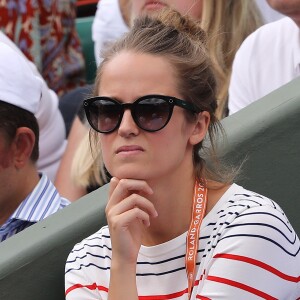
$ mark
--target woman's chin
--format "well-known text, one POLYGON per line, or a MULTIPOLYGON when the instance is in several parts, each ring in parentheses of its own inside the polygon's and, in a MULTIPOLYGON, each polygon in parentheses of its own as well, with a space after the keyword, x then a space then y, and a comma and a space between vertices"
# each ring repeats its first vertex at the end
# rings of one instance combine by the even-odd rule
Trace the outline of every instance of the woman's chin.
POLYGON ((141 170, 130 170, 127 168, 125 169, 114 170, 116 171, 114 173, 113 171, 113 176, 118 178, 119 179, 133 179, 142 180, 146 180, 144 172, 141 172, 141 170))

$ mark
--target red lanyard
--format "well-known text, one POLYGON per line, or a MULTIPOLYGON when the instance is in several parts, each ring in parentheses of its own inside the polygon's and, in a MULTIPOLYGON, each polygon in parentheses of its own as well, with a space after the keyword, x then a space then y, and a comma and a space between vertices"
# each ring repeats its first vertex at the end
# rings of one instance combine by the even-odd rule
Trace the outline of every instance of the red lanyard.
POLYGON ((196 261, 199 241, 200 227, 206 210, 207 198, 207 188, 200 182, 196 181, 194 191, 192 217, 189 229, 187 234, 186 245, 186 254, 185 258, 186 262, 186 268, 188 283, 188 299, 190 299, 195 280, 196 261))

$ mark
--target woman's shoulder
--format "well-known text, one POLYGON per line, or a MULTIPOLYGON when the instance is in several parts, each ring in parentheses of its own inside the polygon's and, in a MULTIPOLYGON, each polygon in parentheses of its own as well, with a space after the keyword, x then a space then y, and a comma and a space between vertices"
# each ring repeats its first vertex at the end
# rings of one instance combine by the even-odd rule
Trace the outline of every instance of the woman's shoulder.
POLYGON ((282 212, 282 210, 278 204, 274 201, 268 197, 261 194, 257 192, 247 189, 242 186, 235 183, 232 184, 232 185, 224 195, 226 200, 222 202, 227 205, 229 207, 242 207, 244 208, 261 207, 263 206, 278 210, 282 212))
POLYGON ((255 231, 259 232, 268 228, 285 235, 294 240, 296 235, 296 234, 289 221, 287 216, 278 204, 273 200, 256 192, 246 189, 234 183, 229 190, 225 193, 221 204, 215 213, 219 224, 226 224, 222 228, 227 230, 231 228, 239 228, 239 231, 243 231, 250 228, 255 231))
POLYGON ((88 253, 102 252, 111 251, 111 244, 109 231, 108 226, 104 226, 98 231, 91 235, 75 245, 71 253, 77 252, 85 253, 90 252, 88 253))
POLYGON ((221 282, 225 283, 222 287, 216 286, 226 299, 237 299, 234 295, 248 291, 244 294, 239 294, 238 299, 249 297, 249 286, 254 292, 261 291, 266 295, 271 294, 278 299, 296 299, 293 295, 298 294, 297 280, 299 276, 300 250, 300 241, 281 208, 271 199, 260 194, 246 189, 234 183, 220 200, 219 205, 213 216, 216 220, 208 224, 212 228, 203 253, 203 270, 205 270, 209 280, 213 284, 203 287, 208 291, 210 287, 214 288, 213 281, 217 284, 221 282), (232 286, 247 287, 243 292, 243 289, 233 290, 232 286), (250 278, 261 278, 255 281, 250 278))
POLYGON ((273 200, 268 197, 256 192, 247 189, 237 184, 233 184, 227 191, 220 200, 220 204, 217 208, 216 214, 217 214, 219 218, 225 218, 227 223, 243 216, 248 216, 250 219, 255 220, 265 219, 268 215, 274 222, 280 220, 281 224, 282 223, 290 224, 284 212, 278 204, 273 200))
POLYGON ((76 272, 82 270, 90 270, 94 268, 94 267, 98 268, 98 265, 105 266, 110 263, 111 253, 111 246, 110 237, 109 233, 108 226, 104 226, 98 231, 75 245, 69 255, 66 262, 65 271, 66 275, 70 273, 76 272))
POLYGON ((273 252, 273 256, 280 257, 285 254, 292 265, 295 259, 299 264, 300 254, 300 242, 296 232, 293 228, 284 212, 276 202, 269 198, 260 194, 246 189, 234 183, 227 191, 219 201, 215 208, 213 213, 207 222, 207 233, 210 229, 209 235, 212 242, 207 246, 208 251, 215 252, 245 253, 250 249, 255 249, 258 253, 263 249, 269 249, 273 252))

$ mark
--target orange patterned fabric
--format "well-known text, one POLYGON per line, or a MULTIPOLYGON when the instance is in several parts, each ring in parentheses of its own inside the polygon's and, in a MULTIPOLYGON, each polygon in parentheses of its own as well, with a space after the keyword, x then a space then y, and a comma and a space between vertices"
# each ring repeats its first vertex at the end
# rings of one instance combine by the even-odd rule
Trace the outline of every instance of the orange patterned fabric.
POLYGON ((80 42, 75 26, 76 12, 76 0, 1 0, 0 5, 0 29, 19 47, 29 60, 35 63, 50 88, 57 92, 60 96, 80 85, 84 85, 85 69, 84 59, 80 42))

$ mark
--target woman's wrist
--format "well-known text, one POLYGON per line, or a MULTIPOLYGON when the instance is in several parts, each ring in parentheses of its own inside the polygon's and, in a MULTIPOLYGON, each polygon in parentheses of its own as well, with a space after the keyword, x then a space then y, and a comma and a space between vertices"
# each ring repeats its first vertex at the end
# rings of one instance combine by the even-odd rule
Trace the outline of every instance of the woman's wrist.
POLYGON ((136 284, 136 264, 123 262, 120 262, 116 260, 112 260, 110 276, 109 295, 109 300, 120 299, 127 300, 137 300, 138 296, 136 284), (126 291, 126 293, 123 292, 126 291))

